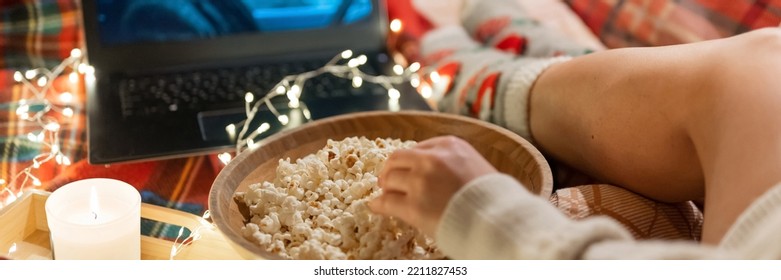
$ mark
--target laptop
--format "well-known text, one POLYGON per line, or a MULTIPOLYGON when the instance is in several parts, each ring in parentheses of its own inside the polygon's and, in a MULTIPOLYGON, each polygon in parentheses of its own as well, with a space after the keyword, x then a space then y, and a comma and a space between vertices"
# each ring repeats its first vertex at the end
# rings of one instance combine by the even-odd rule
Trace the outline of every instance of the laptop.
MULTIPOLYGON (((226 131, 226 126, 245 120, 244 99, 246 92, 252 92, 258 101, 285 76, 319 68, 335 56, 348 49, 367 56, 368 62, 360 69, 371 74, 390 74, 393 63, 386 50, 387 20, 384 1, 378 0, 83 0, 83 15, 88 62, 95 68, 94 79, 88 79, 87 95, 89 163, 100 164, 168 158, 233 151, 236 142, 226 131)), ((325 74, 307 81, 300 97, 313 120, 346 113, 377 110, 431 110, 424 99, 407 83, 397 86, 401 94, 397 102, 389 99, 387 90, 381 86, 367 83, 356 89, 350 80, 325 74)), ((271 123, 271 129, 261 136, 266 137, 278 131, 295 127, 306 122, 300 108, 288 108, 284 95, 273 100, 275 107, 290 120, 284 125, 267 109, 261 110, 252 125, 253 129, 263 122, 271 123)))

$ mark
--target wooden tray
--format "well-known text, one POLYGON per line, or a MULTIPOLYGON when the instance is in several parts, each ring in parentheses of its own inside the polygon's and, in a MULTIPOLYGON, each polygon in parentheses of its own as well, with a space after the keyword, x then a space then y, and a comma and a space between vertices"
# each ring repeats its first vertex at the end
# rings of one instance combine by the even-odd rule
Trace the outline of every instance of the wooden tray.
MULTIPOLYGON (((0 255, 16 259, 52 259, 48 225, 45 212, 45 202, 50 193, 41 191, 29 191, 16 201, 0 210, 0 255)), ((174 258, 178 259, 202 260, 207 259, 243 259, 232 247, 213 225, 202 218, 191 214, 159 206, 142 203, 141 216, 147 219, 185 227, 192 232, 199 228, 201 238, 184 247, 174 258)), ((169 260, 174 243, 172 241, 141 235, 141 260, 169 260)))

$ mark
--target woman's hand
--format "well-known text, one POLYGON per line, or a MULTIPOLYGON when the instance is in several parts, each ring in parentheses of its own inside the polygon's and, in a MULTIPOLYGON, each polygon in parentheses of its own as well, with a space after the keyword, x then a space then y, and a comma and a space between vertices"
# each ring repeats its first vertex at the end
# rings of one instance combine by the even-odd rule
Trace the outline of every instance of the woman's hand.
POLYGON ((370 202, 370 208, 377 213, 396 217, 417 228, 429 236, 434 237, 445 208, 453 195, 464 185, 474 179, 487 174, 497 172, 495 168, 489 163, 467 142, 454 136, 446 136, 429 139, 421 142, 411 149, 396 151, 389 157, 379 175, 378 185, 383 189, 383 195, 370 202))

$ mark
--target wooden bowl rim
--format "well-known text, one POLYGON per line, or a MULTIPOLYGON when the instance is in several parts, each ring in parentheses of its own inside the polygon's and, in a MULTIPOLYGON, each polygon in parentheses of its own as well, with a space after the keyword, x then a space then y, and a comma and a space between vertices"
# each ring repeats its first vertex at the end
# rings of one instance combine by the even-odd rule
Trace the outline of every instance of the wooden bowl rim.
MULTIPOLYGON (((553 183, 552 173, 549 165, 540 151, 529 142, 515 133, 497 125, 469 117, 437 112, 415 111, 390 112, 386 111, 374 111, 372 112, 364 112, 352 113, 325 118, 307 123, 291 129, 278 132, 258 142, 259 146, 276 141, 296 132, 326 123, 335 123, 356 118, 370 117, 394 116, 403 118, 426 117, 455 120, 489 128, 519 143, 530 155, 538 166, 541 173, 541 180, 542 184, 539 195, 544 197, 552 195, 553 183)), ((243 151, 227 164, 218 174, 210 189, 208 199, 208 205, 212 222, 216 224, 217 228, 237 250, 246 250, 262 258, 271 259, 281 258, 264 250, 259 246, 250 242, 244 237, 225 233, 231 230, 227 222, 226 214, 219 210, 218 192, 225 191, 224 187, 228 187, 230 192, 235 193, 239 185, 228 186, 227 181, 235 170, 257 150, 248 149, 243 151)), ((245 179, 252 171, 240 175, 245 179)), ((244 256, 248 252, 241 252, 244 256)))

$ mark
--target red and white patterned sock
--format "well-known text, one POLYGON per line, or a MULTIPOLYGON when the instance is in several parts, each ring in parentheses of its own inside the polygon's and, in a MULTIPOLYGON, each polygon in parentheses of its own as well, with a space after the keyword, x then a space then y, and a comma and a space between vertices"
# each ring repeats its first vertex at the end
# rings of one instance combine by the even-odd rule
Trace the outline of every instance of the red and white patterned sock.
POLYGON ((462 24, 469 34, 479 42, 488 46, 518 55, 538 57, 547 57, 563 55, 577 56, 590 53, 591 50, 566 37, 562 33, 547 27, 530 17, 524 9, 519 5, 518 0, 466 0, 461 16, 462 24))
POLYGON ((428 32, 421 42, 421 52, 426 63, 437 73, 435 78, 429 77, 428 81, 433 87, 433 98, 437 101, 438 111, 470 116, 491 122, 507 128, 532 141, 528 123, 528 96, 532 85, 539 75, 549 66, 570 59, 566 56, 538 58, 528 57, 518 57, 510 53, 491 48, 487 48, 472 40, 463 28, 456 26, 451 26, 428 32))

